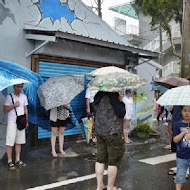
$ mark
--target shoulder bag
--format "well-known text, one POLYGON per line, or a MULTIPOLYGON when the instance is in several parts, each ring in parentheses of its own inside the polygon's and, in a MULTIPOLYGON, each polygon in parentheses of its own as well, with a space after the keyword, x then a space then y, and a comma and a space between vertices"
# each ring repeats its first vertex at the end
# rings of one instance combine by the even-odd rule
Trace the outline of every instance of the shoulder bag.
MULTIPOLYGON (((16 121, 17 125, 17 129, 21 131, 22 130, 26 128, 27 121, 26 116, 26 114, 18 116, 17 113, 16 108, 14 107, 17 118, 16 121)), ((13 105, 14 103, 13 98, 11 94, 10 94, 12 101, 13 105)))

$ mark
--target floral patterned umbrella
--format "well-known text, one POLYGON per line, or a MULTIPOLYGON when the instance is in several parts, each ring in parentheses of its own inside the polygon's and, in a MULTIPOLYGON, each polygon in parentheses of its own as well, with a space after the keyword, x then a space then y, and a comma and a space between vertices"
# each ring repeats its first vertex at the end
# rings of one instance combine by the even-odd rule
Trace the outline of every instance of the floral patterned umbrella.
POLYGON ((94 122, 94 120, 91 116, 90 118, 86 117, 84 118, 82 118, 82 120, 83 124, 86 137, 86 138, 88 145, 92 136, 92 130, 94 122))
POLYGON ((102 67, 95 70, 87 74, 90 76, 94 77, 108 74, 115 73, 127 73, 129 72, 121 68, 114 66, 105 66, 107 67, 102 67))
POLYGON ((88 85, 89 89, 91 90, 95 90, 109 92, 117 92, 122 91, 127 89, 131 89, 133 90, 138 88, 146 84, 148 84, 148 82, 140 76, 127 72, 129 73, 117 73, 109 74, 101 76, 96 77, 93 79, 91 81, 88 85))

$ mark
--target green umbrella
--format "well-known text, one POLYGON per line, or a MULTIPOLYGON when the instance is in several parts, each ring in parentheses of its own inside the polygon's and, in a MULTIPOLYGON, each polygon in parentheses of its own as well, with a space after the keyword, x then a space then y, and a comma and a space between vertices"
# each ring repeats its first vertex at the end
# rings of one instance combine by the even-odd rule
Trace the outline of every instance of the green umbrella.
POLYGON ((98 76, 91 80, 88 86, 90 90, 95 90, 109 92, 117 92, 122 91, 127 89, 131 89, 133 90, 138 88, 146 84, 148 84, 148 82, 140 76, 135 74, 129 73, 129 72, 127 73, 116 73, 99 76, 98 76))

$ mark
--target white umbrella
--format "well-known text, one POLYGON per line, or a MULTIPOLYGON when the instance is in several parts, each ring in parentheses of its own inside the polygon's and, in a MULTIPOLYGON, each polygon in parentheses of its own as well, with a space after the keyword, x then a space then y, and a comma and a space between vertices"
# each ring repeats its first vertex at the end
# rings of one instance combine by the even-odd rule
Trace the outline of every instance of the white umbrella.
POLYGON ((24 88, 30 85, 31 83, 27 80, 19 78, 13 79, 7 79, 6 77, 2 76, 0 76, 0 91, 1 91, 7 88, 7 89, 10 94, 11 90, 12 92, 13 90, 12 86, 18 84, 24 84, 24 88))
POLYGON ((44 83, 43 84, 39 86, 38 91, 37 91, 40 102, 42 106, 43 107, 47 110, 52 109, 52 108, 67 104, 77 95, 84 90, 84 79, 81 77, 74 76, 70 75, 65 75, 63 76, 58 76, 50 78, 44 83))
POLYGON ((17 79, 11 79, 10 82, 14 85, 20 84, 24 84, 24 88, 30 86, 28 85, 32 85, 30 84, 32 83, 27 80, 19 78, 15 78, 17 79))
POLYGON ((157 103, 161 105, 161 106, 168 105, 185 105, 190 106, 190 85, 186 85, 186 86, 177 87, 169 90, 164 93, 157 101, 157 103))
POLYGON ((129 72, 121 68, 114 66, 108 66, 106 67, 102 67, 95 70, 89 73, 88 75, 91 76, 95 77, 96 76, 100 76, 113 73, 127 73, 129 72))

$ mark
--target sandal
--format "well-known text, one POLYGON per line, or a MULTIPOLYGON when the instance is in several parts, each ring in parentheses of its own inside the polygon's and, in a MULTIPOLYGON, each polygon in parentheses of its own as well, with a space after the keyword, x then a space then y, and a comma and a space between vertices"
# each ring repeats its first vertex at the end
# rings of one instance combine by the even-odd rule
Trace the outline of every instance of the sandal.
POLYGON ((53 158, 58 158, 58 156, 56 152, 55 153, 51 152, 53 158))
POLYGON ((163 148, 171 150, 171 145, 167 145, 163 148))
POLYGON ((176 171, 170 171, 169 170, 168 175, 176 175, 176 171))
POLYGON ((60 155, 63 156, 67 155, 66 154, 64 151, 60 151, 60 155))
POLYGON ((10 161, 7 165, 8 169, 14 170, 15 169, 15 165, 11 162, 10 161))
POLYGON ((121 188, 113 187, 113 190, 123 190, 121 188))
POLYGON ((26 166, 26 164, 22 161, 20 160, 16 162, 16 165, 19 166, 26 166))

